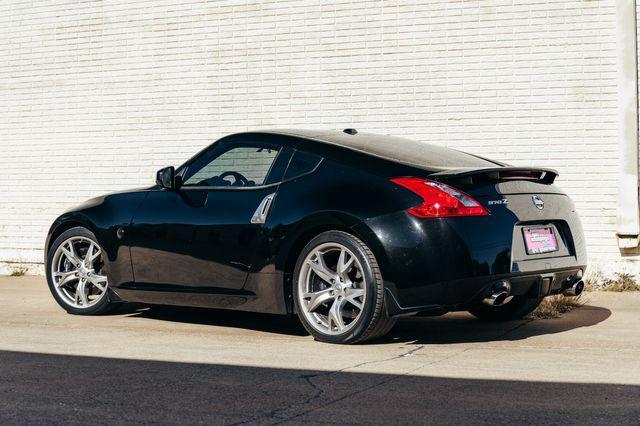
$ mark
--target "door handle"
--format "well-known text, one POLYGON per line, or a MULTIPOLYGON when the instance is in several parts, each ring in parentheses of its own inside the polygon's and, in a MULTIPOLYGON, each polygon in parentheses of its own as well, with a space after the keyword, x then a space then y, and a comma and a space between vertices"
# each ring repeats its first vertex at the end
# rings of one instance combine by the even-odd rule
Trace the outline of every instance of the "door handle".
POLYGON ((265 198, 261 201, 251 219, 251 224, 264 224, 265 222, 274 198, 276 194, 272 193, 264 197, 265 198))

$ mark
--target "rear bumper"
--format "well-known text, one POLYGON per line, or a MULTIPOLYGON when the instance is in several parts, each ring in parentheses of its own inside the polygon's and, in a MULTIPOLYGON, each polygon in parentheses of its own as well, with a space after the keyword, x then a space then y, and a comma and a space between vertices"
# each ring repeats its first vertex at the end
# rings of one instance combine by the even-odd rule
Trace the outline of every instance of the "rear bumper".
POLYGON ((394 290, 386 289, 385 301, 388 313, 392 316, 398 316, 422 312, 436 314, 459 310, 466 310, 469 306, 480 303, 490 294, 496 283, 507 280, 511 287, 510 295, 534 298, 540 298, 550 295, 561 293, 575 282, 579 280, 585 271, 586 265, 581 265, 557 270, 523 274, 516 274, 489 276, 443 283, 423 288, 415 288, 410 295, 403 291, 403 299, 427 302, 410 305, 402 305, 394 290), (435 290, 439 293, 439 297, 430 297, 428 302, 424 297, 435 290))

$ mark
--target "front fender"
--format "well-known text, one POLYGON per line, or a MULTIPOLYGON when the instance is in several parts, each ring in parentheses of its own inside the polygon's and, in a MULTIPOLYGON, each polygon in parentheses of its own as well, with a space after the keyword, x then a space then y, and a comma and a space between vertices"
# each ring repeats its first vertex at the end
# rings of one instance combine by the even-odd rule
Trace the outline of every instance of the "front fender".
POLYGON ((57 237, 67 230, 77 226, 85 227, 93 233, 103 250, 106 271, 111 285, 117 286, 134 280, 128 243, 126 233, 122 239, 117 237, 117 232, 119 228, 127 229, 131 223, 135 212, 146 196, 147 191, 132 191, 107 195, 90 199, 78 206, 69 210, 57 218, 52 225, 47 236, 45 248, 45 263, 48 259, 50 246, 57 237))
MULTIPOLYGON (((45 241, 44 252, 44 259, 46 264, 50 247, 58 236, 69 229, 79 226, 89 229, 92 232, 97 236, 95 226, 89 218, 89 217, 81 212, 73 211, 68 211, 56 218, 50 227, 45 241)), ((102 245, 102 241, 98 241, 101 245, 102 245)))

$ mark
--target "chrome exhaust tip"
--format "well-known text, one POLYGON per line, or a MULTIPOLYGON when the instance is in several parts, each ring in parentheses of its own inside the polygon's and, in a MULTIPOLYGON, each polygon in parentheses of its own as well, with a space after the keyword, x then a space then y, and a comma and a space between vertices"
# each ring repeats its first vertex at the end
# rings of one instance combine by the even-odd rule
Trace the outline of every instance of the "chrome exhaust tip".
POLYGON ((576 282, 571 286, 564 290, 562 294, 567 297, 573 297, 578 296, 583 292, 584 288, 584 281, 580 280, 576 282))
POLYGON ((505 291, 498 291, 483 299, 483 303, 490 306, 499 306, 505 303, 506 300, 509 294, 505 291))
POLYGON ((509 295, 510 291, 510 284, 506 281, 501 281, 494 286, 491 294, 487 297, 482 300, 483 303, 489 306, 501 306, 507 302, 511 299, 509 295))

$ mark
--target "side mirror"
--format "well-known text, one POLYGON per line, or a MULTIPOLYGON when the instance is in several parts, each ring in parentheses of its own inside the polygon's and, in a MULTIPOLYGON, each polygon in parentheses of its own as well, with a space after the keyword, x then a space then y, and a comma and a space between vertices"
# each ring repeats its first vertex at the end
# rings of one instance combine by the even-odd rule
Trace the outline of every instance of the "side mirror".
POLYGON ((175 167, 171 166, 159 170, 156 175, 156 183, 163 188, 168 189, 177 189, 175 183, 175 167))

